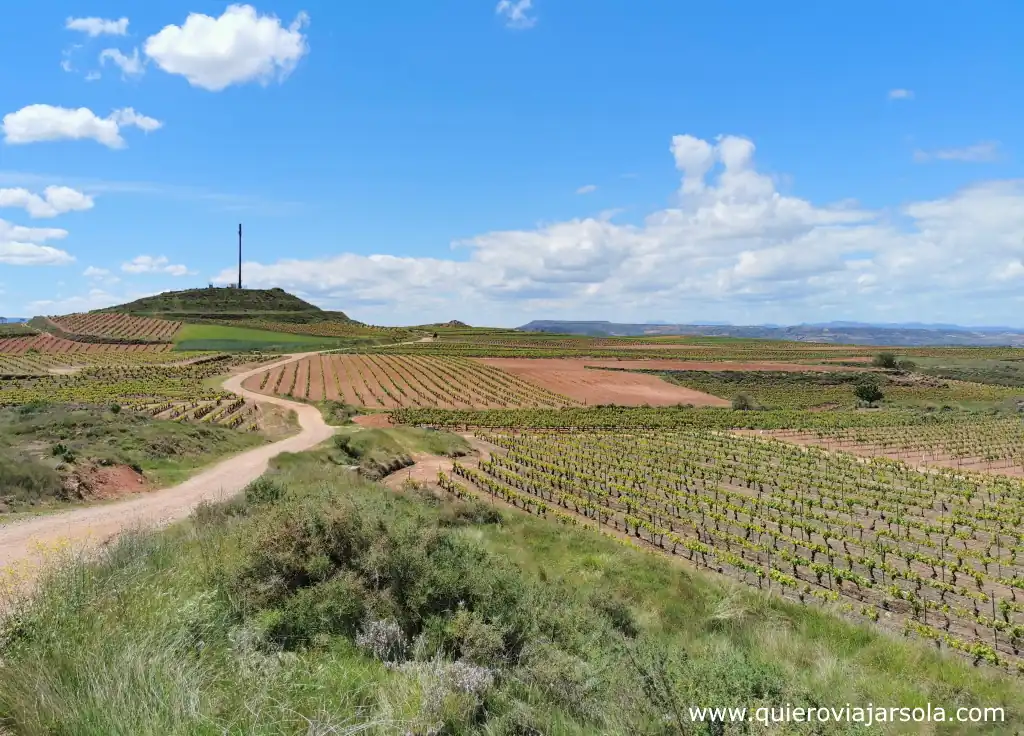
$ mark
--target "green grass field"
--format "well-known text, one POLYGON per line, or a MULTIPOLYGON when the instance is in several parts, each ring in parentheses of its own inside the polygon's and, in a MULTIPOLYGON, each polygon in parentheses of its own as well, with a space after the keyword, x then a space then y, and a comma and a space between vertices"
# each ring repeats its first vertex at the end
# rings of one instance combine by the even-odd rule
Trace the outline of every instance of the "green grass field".
POLYGON ((295 351, 334 348, 345 344, 343 339, 278 332, 273 332, 251 328, 220 325, 196 324, 185 324, 175 336, 175 350, 186 351, 209 350, 231 352, 244 352, 253 350, 274 351, 295 351))

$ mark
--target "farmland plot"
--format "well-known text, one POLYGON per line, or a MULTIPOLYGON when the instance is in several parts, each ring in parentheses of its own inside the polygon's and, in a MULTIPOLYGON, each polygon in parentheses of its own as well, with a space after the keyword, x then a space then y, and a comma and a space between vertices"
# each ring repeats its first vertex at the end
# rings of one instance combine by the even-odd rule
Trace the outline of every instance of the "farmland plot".
POLYGON ((162 352, 171 350, 172 345, 159 343, 147 344, 91 343, 73 341, 46 334, 41 334, 35 336, 0 339, 0 353, 9 354, 22 354, 32 351, 40 353, 94 353, 127 352, 133 353, 146 352, 162 352))
POLYGON ((315 355, 252 377, 246 381, 245 387, 251 390, 315 401, 323 399, 337 400, 355 406, 391 409, 410 407, 487 408, 492 407, 559 407, 577 404, 573 400, 532 384, 499 369, 462 358, 445 358, 430 356, 402 356, 377 354, 345 355, 315 355))
POLYGON ((69 334, 114 339, 147 341, 157 343, 171 343, 182 323, 163 319, 114 313, 86 313, 49 318, 51 322, 61 330, 69 334))
POLYGON ((939 423, 906 428, 884 427, 822 427, 813 431, 804 431, 795 429, 753 430, 755 434, 765 434, 794 444, 818 446, 828 450, 837 450, 865 457, 887 457, 915 465, 925 465, 1024 477, 1024 423, 1016 417, 977 419, 969 423, 939 423))
POLYGON ((492 494, 534 513, 575 524, 589 524, 711 569, 795 599, 834 601, 850 612, 992 664, 1021 666, 1024 626, 1024 483, 1010 478, 959 475, 953 471, 920 473, 904 464, 883 459, 865 462, 855 456, 711 431, 694 430, 681 432, 483 433, 477 435, 495 449, 476 468, 455 462, 451 476, 439 474, 439 485, 460 495, 470 491, 492 494))

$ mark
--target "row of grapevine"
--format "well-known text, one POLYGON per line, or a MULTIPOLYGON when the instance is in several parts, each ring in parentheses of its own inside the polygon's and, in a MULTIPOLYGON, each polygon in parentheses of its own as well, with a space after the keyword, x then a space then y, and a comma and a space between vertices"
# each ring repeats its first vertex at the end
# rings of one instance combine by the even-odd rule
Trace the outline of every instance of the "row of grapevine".
POLYGON ((313 356, 251 378, 246 385, 249 389, 315 401, 323 399, 339 400, 354 405, 381 408, 448 406, 455 407, 517 407, 521 406, 558 407, 573 405, 574 401, 532 384, 497 368, 466 359, 413 356, 335 354, 313 356))
POLYGON ((453 472, 471 485, 543 516, 553 509, 653 547, 800 600, 835 600, 876 620, 918 635, 931 631, 935 644, 973 653, 975 659, 1004 664, 1021 662, 1024 632, 1024 483, 1012 479, 961 475, 953 471, 920 473, 902 463, 881 459, 866 463, 853 456, 715 431, 694 429, 674 432, 516 433, 502 432, 480 435, 496 449, 477 469, 456 462, 453 472))

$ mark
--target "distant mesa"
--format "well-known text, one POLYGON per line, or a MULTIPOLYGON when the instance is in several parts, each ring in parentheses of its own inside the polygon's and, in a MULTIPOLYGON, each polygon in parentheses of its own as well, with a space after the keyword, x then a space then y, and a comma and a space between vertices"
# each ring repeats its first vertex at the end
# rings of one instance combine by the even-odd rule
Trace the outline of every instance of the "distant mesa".
POLYGON ((456 320, 452 320, 444 323, 440 323, 436 325, 437 327, 454 328, 469 328, 470 326, 462 321, 456 320))

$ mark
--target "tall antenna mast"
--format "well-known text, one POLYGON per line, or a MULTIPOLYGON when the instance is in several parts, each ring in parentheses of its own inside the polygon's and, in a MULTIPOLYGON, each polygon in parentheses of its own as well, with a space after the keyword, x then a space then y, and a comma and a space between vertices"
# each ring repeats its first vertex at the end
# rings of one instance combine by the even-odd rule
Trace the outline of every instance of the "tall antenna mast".
POLYGON ((240 223, 238 227, 238 283, 237 288, 242 290, 242 224, 240 223))

